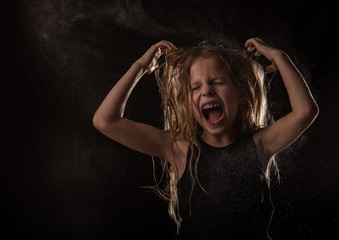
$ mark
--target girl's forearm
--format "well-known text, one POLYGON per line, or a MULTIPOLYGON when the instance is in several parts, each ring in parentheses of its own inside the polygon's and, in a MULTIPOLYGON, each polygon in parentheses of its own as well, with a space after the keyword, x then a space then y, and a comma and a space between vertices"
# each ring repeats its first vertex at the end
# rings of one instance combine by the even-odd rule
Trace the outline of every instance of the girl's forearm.
POLYGON ((109 123, 114 121, 119 118, 123 117, 125 106, 129 97, 135 86, 140 79, 144 74, 143 65, 137 61, 130 68, 111 90, 106 97, 96 112, 94 116, 93 121, 95 125, 109 123))
POLYGON ((273 59, 274 62, 278 68, 281 76, 284 82, 284 84, 287 90, 292 110, 293 113, 298 117, 314 117, 318 112, 318 108, 316 103, 313 98, 311 93, 303 77, 287 55, 281 51, 277 51, 273 59))

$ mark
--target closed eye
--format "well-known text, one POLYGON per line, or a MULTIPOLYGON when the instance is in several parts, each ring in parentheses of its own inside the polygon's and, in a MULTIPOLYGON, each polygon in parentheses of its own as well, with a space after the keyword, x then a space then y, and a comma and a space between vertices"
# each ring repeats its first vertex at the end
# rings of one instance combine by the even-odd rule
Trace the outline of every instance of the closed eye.
POLYGON ((216 77, 212 79, 211 78, 210 84, 217 85, 221 85, 226 83, 226 80, 222 77, 216 77))
POLYGON ((226 82, 221 81, 217 81, 212 83, 214 85, 222 85, 226 82))
POLYGON ((200 87, 201 86, 194 86, 196 87, 192 87, 191 90, 192 91, 198 90, 200 87))

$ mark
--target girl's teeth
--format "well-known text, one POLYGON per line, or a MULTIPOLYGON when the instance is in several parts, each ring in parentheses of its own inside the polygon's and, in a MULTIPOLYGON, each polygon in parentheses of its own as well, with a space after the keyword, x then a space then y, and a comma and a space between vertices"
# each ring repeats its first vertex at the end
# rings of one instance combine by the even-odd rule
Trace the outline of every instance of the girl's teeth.
POLYGON ((204 109, 208 109, 220 106, 217 104, 209 104, 207 105, 206 105, 202 108, 204 109))

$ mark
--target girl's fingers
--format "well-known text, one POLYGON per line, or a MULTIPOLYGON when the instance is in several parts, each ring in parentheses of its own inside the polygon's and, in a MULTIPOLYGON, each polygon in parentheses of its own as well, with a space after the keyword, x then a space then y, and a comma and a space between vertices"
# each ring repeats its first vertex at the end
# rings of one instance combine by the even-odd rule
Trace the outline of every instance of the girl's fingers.
POLYGON ((254 39, 263 43, 265 42, 260 38, 257 37, 255 38, 254 39))
POLYGON ((263 44, 265 44, 263 40, 259 38, 251 38, 247 40, 245 44, 245 47, 247 47, 247 51, 251 52, 256 49, 256 51, 254 55, 254 56, 258 57, 258 56, 262 55, 262 52, 261 52, 263 44))
POLYGON ((257 49, 259 45, 260 47, 260 45, 265 43, 262 39, 255 37, 257 38, 251 38, 246 41, 244 46, 247 47, 248 52, 249 51, 253 51, 256 47, 257 49))
POLYGON ((165 48, 163 47, 165 47, 171 50, 176 49, 175 45, 172 43, 168 41, 164 40, 162 41, 160 41, 157 45, 156 43, 157 47, 165 48))
POLYGON ((254 45, 255 38, 251 38, 246 41, 244 46, 247 47, 255 46, 254 45))
POLYGON ((261 39, 256 37, 257 38, 251 38, 246 41, 245 46, 246 48, 247 46, 247 51, 251 52, 255 50, 256 50, 254 56, 259 57, 257 56, 264 55, 272 64, 266 67, 265 70, 266 73, 270 73, 275 71, 278 69, 273 60, 273 52, 271 51, 275 50, 261 39))
POLYGON ((262 53, 260 51, 256 51, 254 55, 255 56, 257 57, 261 55, 262 53))
POLYGON ((168 42, 171 47, 171 50, 177 49, 177 48, 173 43, 169 42, 168 42))
POLYGON ((169 51, 177 49, 175 45, 169 42, 168 42, 167 46, 166 44, 168 50, 171 50, 169 51))
POLYGON ((164 41, 160 41, 162 42, 159 42, 153 45, 153 48, 156 49, 157 52, 159 48, 160 49, 168 48, 169 44, 168 44, 164 41))
POLYGON ((266 66, 265 69, 266 74, 267 73, 271 73, 276 71, 277 69, 277 67, 273 64, 266 66))
POLYGON ((163 54, 167 54, 168 52, 173 50, 176 49, 175 45, 168 41, 164 40, 163 40, 151 46, 151 47, 143 56, 140 61, 144 64, 142 65, 148 66, 145 72, 148 73, 148 74, 153 72, 159 65, 157 61, 163 54))
POLYGON ((165 40, 161 41, 154 45, 154 46, 156 49, 160 49, 162 54, 166 54, 170 51, 176 49, 177 49, 176 46, 172 43, 165 40))
POLYGON ((249 52, 251 52, 255 49, 254 45, 247 48, 248 53, 249 52))

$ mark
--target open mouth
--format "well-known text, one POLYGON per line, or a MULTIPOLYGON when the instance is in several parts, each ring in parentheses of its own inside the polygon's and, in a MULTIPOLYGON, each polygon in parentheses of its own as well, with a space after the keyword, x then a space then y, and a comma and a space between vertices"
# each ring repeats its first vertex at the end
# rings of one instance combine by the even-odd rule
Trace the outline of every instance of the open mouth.
POLYGON ((221 104, 215 102, 213 103, 207 103, 202 106, 202 113, 204 117, 207 121, 207 123, 211 125, 215 125, 220 123, 223 117, 224 113, 223 106, 222 108, 221 104))

